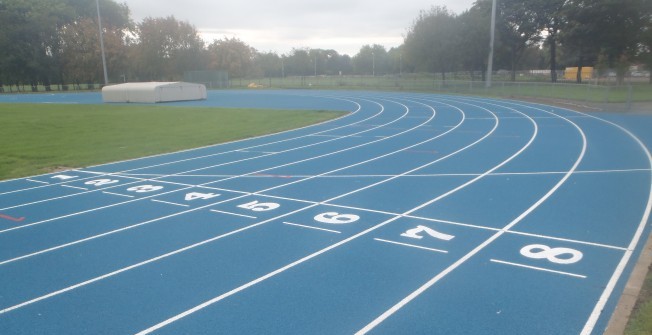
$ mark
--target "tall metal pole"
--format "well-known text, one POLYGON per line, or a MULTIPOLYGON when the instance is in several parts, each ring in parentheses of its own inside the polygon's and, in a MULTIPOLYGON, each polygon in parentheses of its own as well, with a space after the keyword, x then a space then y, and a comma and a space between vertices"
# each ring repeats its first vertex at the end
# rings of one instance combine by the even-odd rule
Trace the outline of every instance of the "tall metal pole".
POLYGON ((99 0, 96 0, 97 12, 98 18, 99 32, 99 36, 101 49, 102 65, 103 63, 104 84, 108 86, 108 78, 106 61, 104 45, 103 38, 103 31, 101 21, 99 2, 99 0))
POLYGON ((495 30, 496 8, 496 4, 497 0, 493 0, 492 3, 491 24, 490 25, 490 43, 489 47, 490 49, 488 59, 488 65, 487 70, 486 81, 485 85, 487 88, 491 87, 492 76, 493 68, 493 58, 494 44, 495 30))
POLYGON ((372 76, 376 77, 375 76, 375 54, 376 53, 372 52, 372 76))

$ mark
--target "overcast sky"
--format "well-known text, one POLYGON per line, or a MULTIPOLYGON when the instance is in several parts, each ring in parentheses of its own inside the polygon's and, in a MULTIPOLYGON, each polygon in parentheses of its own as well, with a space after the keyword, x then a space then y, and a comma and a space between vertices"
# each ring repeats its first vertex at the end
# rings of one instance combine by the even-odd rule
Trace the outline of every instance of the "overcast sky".
POLYGON ((293 48, 333 49, 342 54, 355 55, 364 44, 380 44, 389 49, 400 45, 407 30, 422 9, 426 10, 435 5, 446 5, 452 12, 459 13, 469 8, 475 0, 327 0, 320 1, 306 0, 121 0, 128 4, 133 18, 137 23, 146 17, 164 17, 173 15, 179 20, 186 21, 195 26, 207 42, 225 37, 237 37, 260 52, 271 51, 286 55, 293 48))

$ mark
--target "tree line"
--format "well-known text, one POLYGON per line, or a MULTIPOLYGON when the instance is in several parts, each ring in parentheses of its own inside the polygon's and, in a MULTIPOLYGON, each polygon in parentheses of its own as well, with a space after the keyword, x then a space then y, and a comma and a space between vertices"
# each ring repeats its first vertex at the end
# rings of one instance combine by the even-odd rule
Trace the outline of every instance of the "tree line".
MULTIPOLYGON (((459 14, 452 13, 445 7, 434 7, 420 12, 408 29, 402 45, 388 49, 381 45, 364 45, 352 56, 325 49, 297 48, 286 54, 259 51, 236 37, 226 37, 206 43, 191 23, 178 20, 174 17, 149 17, 134 23, 127 5, 111 0, 100 0, 106 60, 110 82, 162 80, 180 80, 185 70, 226 70, 232 78, 247 78, 324 75, 381 75, 422 72, 439 73, 445 81, 447 73, 465 71, 474 79, 484 79, 487 65, 491 0, 477 0, 471 8, 459 14)), ((615 69, 621 79, 631 63, 641 63, 652 69, 652 0, 498 0, 494 68, 510 70, 514 81, 516 70, 550 68, 551 81, 557 81, 555 70, 568 66, 593 66, 615 69)), ((94 0, 0 0, 0 70, 0 85, 36 85, 94 83, 103 82, 96 4, 94 0)))

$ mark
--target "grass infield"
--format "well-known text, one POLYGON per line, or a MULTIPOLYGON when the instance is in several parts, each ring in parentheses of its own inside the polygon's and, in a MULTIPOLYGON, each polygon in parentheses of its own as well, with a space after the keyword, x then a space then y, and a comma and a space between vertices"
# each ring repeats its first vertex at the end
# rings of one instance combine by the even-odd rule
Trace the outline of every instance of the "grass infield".
POLYGON ((204 146, 278 132, 321 122, 341 116, 344 112, 319 111, 238 109, 129 105, 55 105, 33 104, 0 104, 0 180, 46 173, 65 168, 75 168, 204 146))

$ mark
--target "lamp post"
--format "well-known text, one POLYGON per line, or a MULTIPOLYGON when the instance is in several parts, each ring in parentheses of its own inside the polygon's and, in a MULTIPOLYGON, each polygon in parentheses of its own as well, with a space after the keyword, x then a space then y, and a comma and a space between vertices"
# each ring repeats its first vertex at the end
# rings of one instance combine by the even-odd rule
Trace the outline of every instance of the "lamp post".
POLYGON ((372 50, 372 76, 376 77, 375 76, 375 54, 372 50))
POLYGON ((489 48, 490 48, 489 54, 488 61, 487 73, 485 86, 488 88, 491 87, 492 74, 493 70, 493 57, 494 45, 495 29, 496 7, 496 1, 498 0, 493 0, 492 3, 491 25, 490 28, 490 44, 489 48))
POLYGON ((99 0, 96 0, 97 11, 98 19, 99 31, 99 35, 101 51, 102 62, 103 66, 104 82, 105 85, 108 85, 108 80, 107 69, 105 53, 103 38, 103 31, 101 21, 99 2, 99 0))

